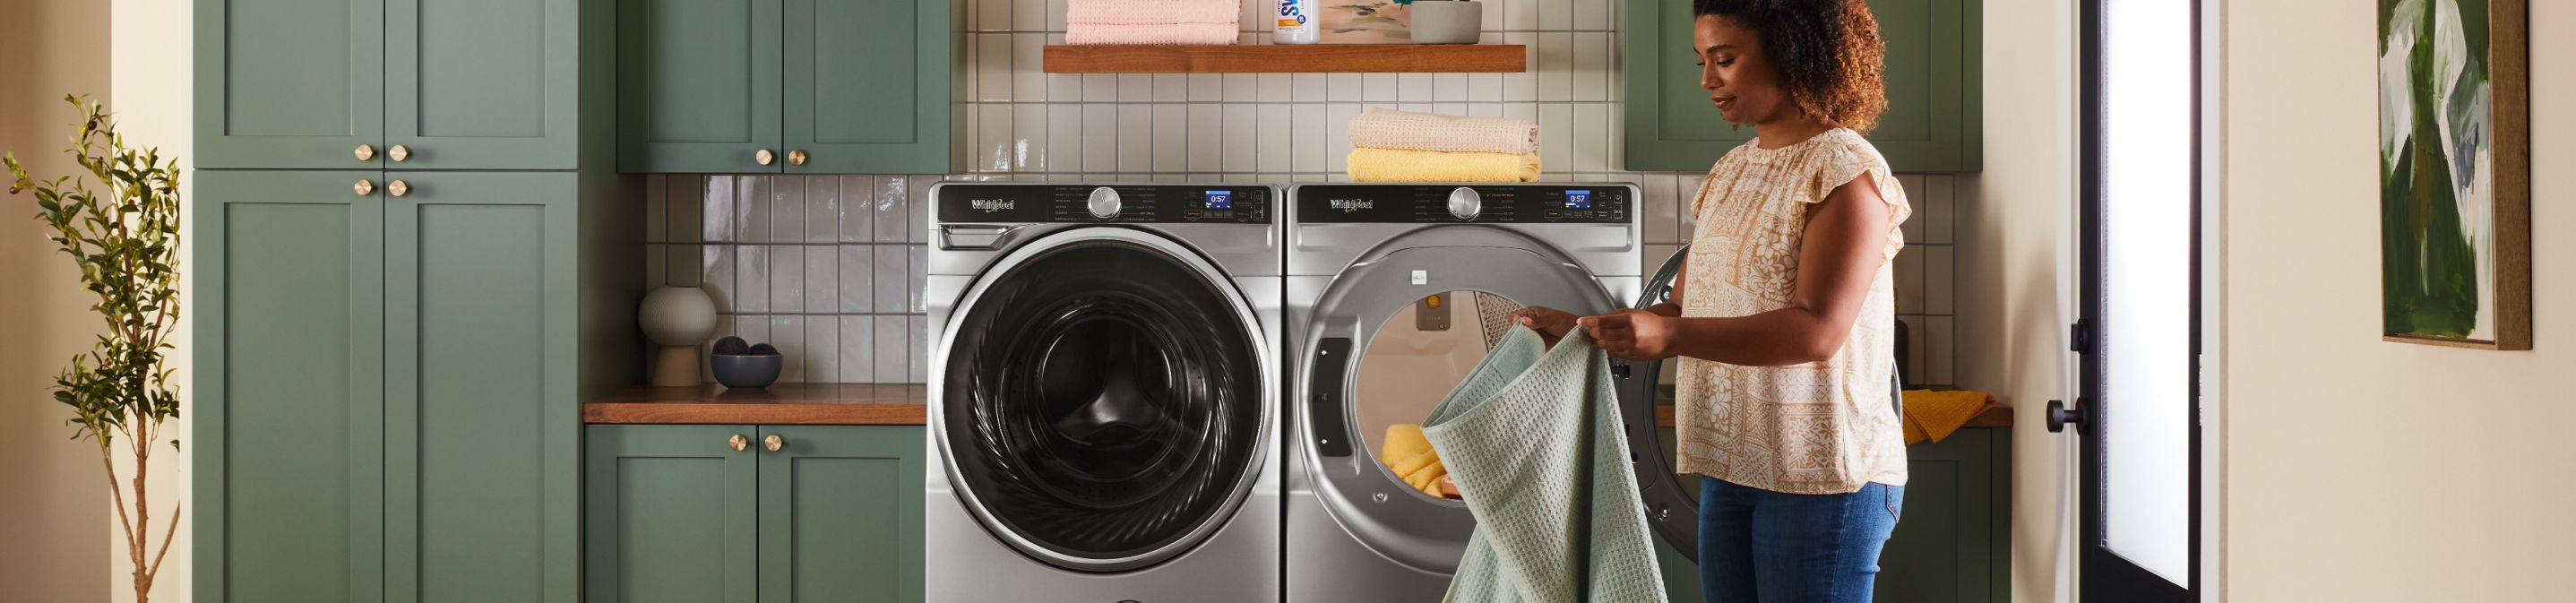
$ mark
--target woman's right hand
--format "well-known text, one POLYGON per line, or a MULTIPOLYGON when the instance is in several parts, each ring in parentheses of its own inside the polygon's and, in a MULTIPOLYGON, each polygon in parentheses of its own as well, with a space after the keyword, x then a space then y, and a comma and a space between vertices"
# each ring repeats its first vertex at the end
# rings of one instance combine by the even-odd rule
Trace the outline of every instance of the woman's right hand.
POLYGON ((1547 345, 1551 347, 1577 325, 1577 316, 1567 312, 1541 306, 1530 306, 1515 312, 1512 317, 1515 323, 1534 330, 1540 334, 1547 345))

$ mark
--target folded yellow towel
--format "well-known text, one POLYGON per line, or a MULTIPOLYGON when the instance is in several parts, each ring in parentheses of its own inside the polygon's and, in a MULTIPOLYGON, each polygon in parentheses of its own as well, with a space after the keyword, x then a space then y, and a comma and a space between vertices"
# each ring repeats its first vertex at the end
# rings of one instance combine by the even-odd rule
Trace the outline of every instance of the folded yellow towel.
POLYGON ((1418 424, 1398 424, 1388 426, 1381 448, 1381 461, 1402 481, 1435 497, 1443 496, 1438 486, 1448 472, 1418 424))
POLYGON ((1347 160, 1347 169, 1354 182, 1536 182, 1540 173, 1539 155, 1535 154, 1468 153, 1390 149, 1361 147, 1353 150, 1347 160))
POLYGON ((1485 152, 1511 154, 1529 154, 1538 152, 1538 127, 1530 121, 1516 119, 1467 117, 1393 110, 1372 106, 1351 120, 1347 135, 1354 147, 1457 152, 1485 152))
POLYGON ((1903 392, 1904 424, 1905 441, 1908 445, 1927 441, 1938 442, 1948 437, 1967 422, 1995 405, 1993 395, 1982 392, 1965 390, 1949 391, 1909 390, 1903 392))

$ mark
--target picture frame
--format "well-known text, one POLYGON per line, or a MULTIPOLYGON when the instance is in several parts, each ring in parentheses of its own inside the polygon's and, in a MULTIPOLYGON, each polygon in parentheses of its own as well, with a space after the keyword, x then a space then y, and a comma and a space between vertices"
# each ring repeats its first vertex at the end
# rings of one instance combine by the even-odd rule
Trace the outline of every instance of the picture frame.
POLYGON ((2495 350, 2530 350, 2532 317, 2529 134, 2529 53, 2527 0, 2378 0, 2378 43, 2383 341, 2495 350))

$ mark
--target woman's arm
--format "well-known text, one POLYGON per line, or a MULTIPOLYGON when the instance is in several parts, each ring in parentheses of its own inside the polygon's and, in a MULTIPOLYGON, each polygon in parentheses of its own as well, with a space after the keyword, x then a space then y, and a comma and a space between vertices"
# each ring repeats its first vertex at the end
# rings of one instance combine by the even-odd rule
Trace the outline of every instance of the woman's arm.
POLYGON ((1889 223, 1885 200, 1878 194, 1873 177, 1865 173, 1831 192, 1827 198, 1813 207, 1800 244, 1800 262, 1789 307, 1743 317, 1678 318, 1657 312, 1626 312, 1578 319, 1604 350, 1614 357, 1642 360, 1684 356, 1744 366, 1782 366, 1824 360, 1840 349, 1849 334, 1883 260, 1880 256, 1889 223))

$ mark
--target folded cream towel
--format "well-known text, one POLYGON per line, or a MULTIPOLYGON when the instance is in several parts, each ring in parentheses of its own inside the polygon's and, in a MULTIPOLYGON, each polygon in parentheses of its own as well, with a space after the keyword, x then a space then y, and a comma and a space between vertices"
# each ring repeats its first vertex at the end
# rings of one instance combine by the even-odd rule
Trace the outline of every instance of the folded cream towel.
POLYGON ((1540 173, 1539 157, 1535 154, 1518 154, 1405 150, 1362 147, 1353 149, 1346 162, 1348 172, 1354 182, 1476 182, 1487 183, 1536 182, 1540 173))
POLYGON ((1235 24, 1193 23, 1165 24, 1123 24, 1071 23, 1067 25, 1066 44, 1073 45, 1229 45, 1236 42, 1238 34, 1235 24))
POLYGON ((1068 25, 1081 24, 1114 24, 1137 25, 1214 23, 1233 27, 1240 17, 1240 4, 1231 0, 1068 0, 1066 7, 1068 25))
POLYGON ((1393 110, 1369 106, 1349 123, 1348 136, 1354 147, 1456 152, 1484 152, 1510 154, 1532 154, 1538 152, 1538 127, 1529 121, 1513 119, 1464 117, 1393 110))

